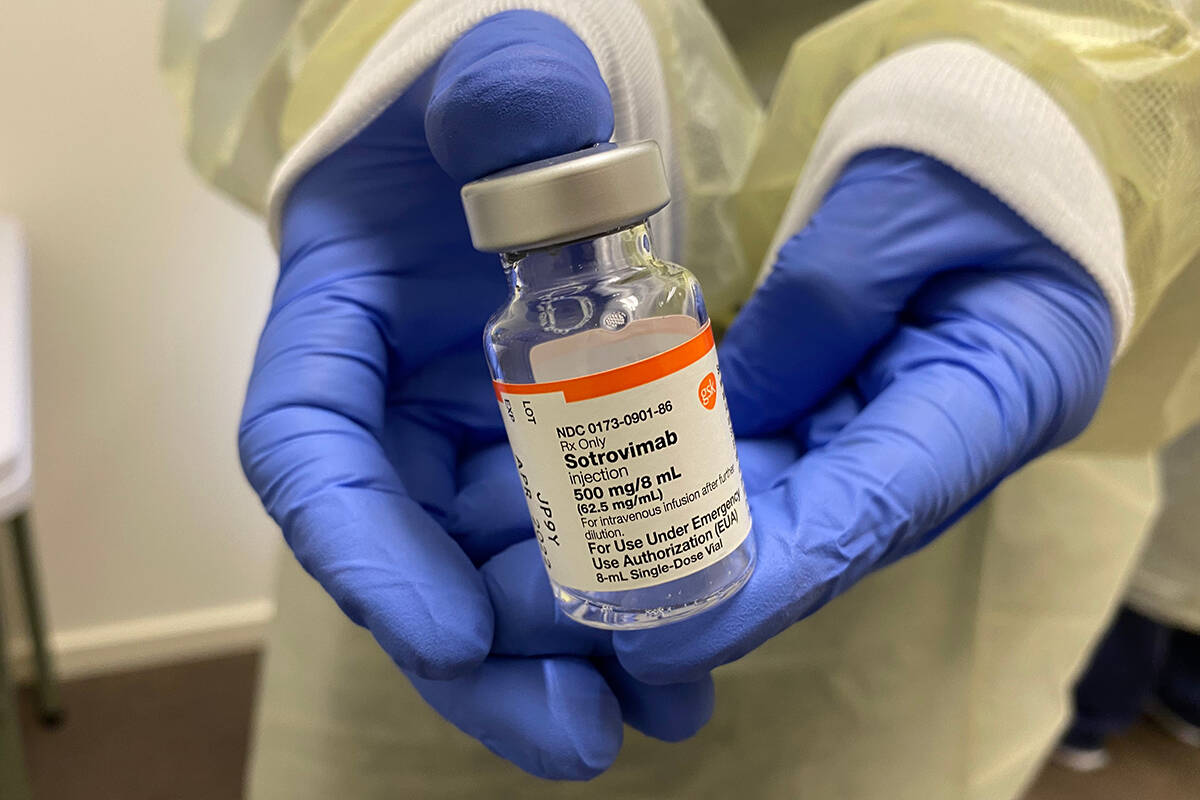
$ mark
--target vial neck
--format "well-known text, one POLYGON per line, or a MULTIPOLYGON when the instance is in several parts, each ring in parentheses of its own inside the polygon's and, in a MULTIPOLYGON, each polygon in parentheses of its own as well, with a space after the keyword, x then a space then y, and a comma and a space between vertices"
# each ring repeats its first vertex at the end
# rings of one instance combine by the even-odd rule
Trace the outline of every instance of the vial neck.
POLYGON ((593 280, 650 265, 654 260, 648 225, 641 223, 593 238, 526 252, 502 254, 502 260, 513 292, 520 292, 558 284, 593 280))

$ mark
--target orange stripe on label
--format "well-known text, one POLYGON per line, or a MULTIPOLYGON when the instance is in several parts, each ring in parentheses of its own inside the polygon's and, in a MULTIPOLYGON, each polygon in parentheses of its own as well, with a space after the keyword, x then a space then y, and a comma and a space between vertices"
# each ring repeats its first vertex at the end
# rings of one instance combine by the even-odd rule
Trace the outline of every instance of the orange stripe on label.
POLYGON ((714 348, 715 344, 710 324, 706 323, 700 332, 691 339, 659 354, 624 366, 589 375, 564 380, 525 384, 516 384, 493 381, 496 397, 500 401, 502 393, 514 395, 541 394, 561 392, 568 403, 604 396, 637 387, 674 373, 696 362, 714 348))

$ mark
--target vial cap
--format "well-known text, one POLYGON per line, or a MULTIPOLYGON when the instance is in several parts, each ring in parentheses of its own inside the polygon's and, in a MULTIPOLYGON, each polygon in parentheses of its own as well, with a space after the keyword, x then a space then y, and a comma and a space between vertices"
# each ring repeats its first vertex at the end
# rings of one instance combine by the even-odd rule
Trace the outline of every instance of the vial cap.
POLYGON ((659 147, 653 140, 619 144, 600 144, 576 152, 513 167, 464 185, 460 192, 473 244, 477 249, 489 252, 514 252, 544 247, 598 235, 641 221, 666 206, 671 199, 659 147))

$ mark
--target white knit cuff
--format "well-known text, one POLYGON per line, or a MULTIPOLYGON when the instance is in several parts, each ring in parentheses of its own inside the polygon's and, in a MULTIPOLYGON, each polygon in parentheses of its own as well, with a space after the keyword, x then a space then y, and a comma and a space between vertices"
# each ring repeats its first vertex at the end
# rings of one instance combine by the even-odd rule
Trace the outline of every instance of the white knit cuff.
POLYGON ((675 200, 651 219, 656 240, 669 256, 676 250, 685 205, 670 133, 667 91, 656 44, 646 19, 634 0, 511 0, 419 0, 397 20, 364 59, 319 122, 284 158, 272 179, 268 195, 268 222, 273 241, 278 246, 282 206, 295 182, 316 163, 352 138, 392 103, 463 34, 479 22, 498 13, 516 9, 536 10, 555 17, 570 27, 589 48, 611 93, 614 115, 614 140, 655 139, 660 144, 675 200))
POLYGON ((1083 266, 1097 281, 1110 305, 1118 354, 1123 346, 1134 318, 1133 291, 1126 267, 1123 231, 1118 203, 1101 164, 1066 114, 1036 82, 978 45, 960 41, 939 41, 903 50, 882 61, 854 81, 839 98, 827 116, 780 223, 763 268, 764 278, 782 245, 806 225, 846 164, 857 154, 873 148, 896 147, 924 153, 946 163, 991 192, 1083 266))

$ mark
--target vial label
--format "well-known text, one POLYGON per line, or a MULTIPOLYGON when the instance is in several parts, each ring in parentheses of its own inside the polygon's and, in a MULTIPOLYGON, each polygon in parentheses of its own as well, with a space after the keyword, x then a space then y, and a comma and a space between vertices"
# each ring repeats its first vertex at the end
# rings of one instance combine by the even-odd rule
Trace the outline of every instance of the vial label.
POLYGON ((734 551, 749 533, 751 522, 710 326, 705 325, 695 336, 657 355, 620 367, 580 377, 527 384, 493 382, 545 564, 552 578, 565 587, 591 592, 620 591, 662 584, 706 568, 734 551))

